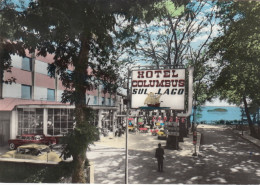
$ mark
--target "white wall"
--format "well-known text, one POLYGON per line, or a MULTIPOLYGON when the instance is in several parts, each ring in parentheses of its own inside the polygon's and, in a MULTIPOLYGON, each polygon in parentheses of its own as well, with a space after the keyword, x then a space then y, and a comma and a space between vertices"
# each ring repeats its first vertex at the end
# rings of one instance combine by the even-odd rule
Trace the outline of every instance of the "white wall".
POLYGON ((35 72, 43 74, 48 75, 48 69, 47 71, 48 64, 38 60, 35 60, 35 65, 36 63, 35 68, 35 72))
POLYGON ((10 119, 10 139, 15 139, 18 132, 18 114, 16 110, 15 109, 11 112, 10 119))
POLYGON ((3 84, 3 97, 21 98, 21 84, 12 83, 11 85, 9 84, 3 84))
POLYGON ((62 96, 63 90, 57 90, 57 100, 55 101, 60 102, 61 102, 61 98, 62 96))
POLYGON ((47 99, 47 88, 44 88, 35 86, 34 89, 34 99, 37 100, 42 100, 46 101, 47 99))
POLYGON ((89 104, 87 105, 94 105, 93 101, 94 103, 94 96, 92 95, 86 95, 86 101, 87 103, 89 97, 90 99, 89 100, 89 104))
POLYGON ((21 57, 17 55, 12 55, 11 58, 12 62, 12 66, 20 69, 22 68, 22 57, 21 57))

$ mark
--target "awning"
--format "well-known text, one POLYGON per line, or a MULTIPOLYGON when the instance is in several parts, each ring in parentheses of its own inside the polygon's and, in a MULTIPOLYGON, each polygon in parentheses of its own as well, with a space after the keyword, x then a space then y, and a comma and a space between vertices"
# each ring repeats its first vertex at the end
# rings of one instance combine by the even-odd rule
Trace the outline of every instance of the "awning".
POLYGON ((0 99, 0 111, 12 111, 16 106, 29 105, 57 105, 70 106, 70 104, 63 103, 51 101, 32 100, 28 100, 16 98, 3 98, 5 99, 0 99))

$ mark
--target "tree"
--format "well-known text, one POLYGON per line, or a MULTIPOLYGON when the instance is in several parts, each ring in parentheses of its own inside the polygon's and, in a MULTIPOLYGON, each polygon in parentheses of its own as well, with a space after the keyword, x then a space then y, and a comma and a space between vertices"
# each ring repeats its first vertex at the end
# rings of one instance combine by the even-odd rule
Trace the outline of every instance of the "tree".
POLYGON ((213 11, 205 11, 205 8, 210 8, 214 3, 210 5, 204 2, 189 2, 183 7, 175 7, 174 4, 172 5, 175 10, 173 13, 169 11, 162 11, 159 18, 153 21, 149 24, 145 22, 141 23, 141 27, 137 27, 137 33, 140 38, 140 42, 137 46, 137 53, 139 57, 139 61, 143 60, 151 63, 158 67, 160 65, 184 65, 190 57, 189 55, 192 55, 192 57, 197 57, 194 52, 196 51, 201 54, 212 33, 213 23, 213 11), (206 36, 205 42, 196 45, 193 41, 201 36, 206 36), (205 27, 209 26, 209 31, 205 31, 205 27))
POLYGON ((17 54, 21 56, 25 56, 25 53, 23 47, 23 43, 19 41, 17 41, 16 32, 19 28, 17 26, 17 22, 15 18, 16 14, 17 16, 16 9, 18 8, 16 4, 9 0, 4 0, 0 2, 0 28, 1 26, 0 33, 0 99, 4 98, 3 97, 2 92, 3 87, 3 83, 10 84, 13 82, 15 82, 15 78, 11 77, 10 79, 4 79, 4 72, 11 72, 11 55, 17 54))
MULTIPOLYGON (((148 62, 156 66, 157 68, 161 65, 171 65, 175 67, 182 66, 194 66, 194 87, 193 104, 195 107, 204 103, 212 97, 212 93, 208 91, 211 79, 216 72, 216 69, 210 64, 212 63, 207 53, 208 48, 208 44, 214 35, 213 31, 216 23, 214 8, 216 2, 214 1, 209 2, 199 1, 190 1, 181 9, 172 5, 172 7, 176 9, 173 15, 170 11, 162 11, 159 18, 153 21, 149 24, 145 22, 141 23, 141 27, 137 27, 136 31, 140 39, 139 43, 136 48, 137 52, 133 54, 139 57, 138 60, 148 62)), ((196 114, 194 111, 193 120, 196 114)))
MULTIPOLYGON (((134 24, 138 19, 144 19, 150 22, 160 10, 153 5, 158 1, 151 1, 145 0, 141 1, 135 0, 131 1, 117 0, 113 1, 99 0, 66 0, 62 1, 56 0, 39 0, 30 2, 29 8, 19 15, 18 19, 20 23, 25 29, 23 33, 20 33, 22 40, 30 47, 29 50, 33 52, 37 49, 36 55, 40 55, 45 56, 49 53, 54 55, 54 63, 49 66, 49 71, 54 75, 55 71, 60 75, 63 85, 66 89, 63 94, 62 101, 75 104, 75 115, 76 127, 73 132, 68 135, 71 139, 67 146, 68 154, 72 154, 74 166, 74 171, 72 175, 72 183, 78 182, 85 183, 84 172, 84 167, 86 159, 86 151, 89 144, 93 142, 95 133, 94 127, 89 119, 91 110, 86 107, 85 94, 86 90, 92 90, 100 83, 105 83, 105 91, 110 92, 114 92, 117 87, 116 81, 118 78, 117 70, 118 66, 116 53, 116 49, 114 46, 112 32, 116 30, 117 18, 128 20, 130 23, 122 33, 127 37, 132 31, 134 24), (70 65, 74 67, 73 73, 69 73, 67 70, 70 65), (91 73, 87 70, 91 69, 91 73)), ((134 44, 130 42, 124 45, 134 44)))
POLYGON ((260 86, 260 81, 259 76, 260 64, 259 57, 260 53, 259 42, 259 31, 260 26, 259 22, 260 14, 260 3, 256 1, 241 1, 237 2, 221 2, 219 5, 219 15, 221 19, 221 23, 223 30, 223 35, 215 39, 211 44, 211 55, 219 59, 218 62, 221 66, 222 70, 212 87, 212 91, 217 91, 221 99, 225 99, 229 102, 238 105, 243 104, 249 125, 251 135, 256 136, 256 132, 253 125, 250 114, 249 107, 250 102, 259 105, 260 103, 259 99, 260 95, 258 90, 260 86))

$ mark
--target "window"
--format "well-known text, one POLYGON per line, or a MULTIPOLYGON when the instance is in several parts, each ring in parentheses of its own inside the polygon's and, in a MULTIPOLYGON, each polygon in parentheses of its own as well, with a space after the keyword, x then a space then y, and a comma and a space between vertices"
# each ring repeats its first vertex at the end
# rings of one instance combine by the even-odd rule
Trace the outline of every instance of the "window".
POLYGON ((94 100, 93 104, 96 105, 97 103, 97 96, 94 96, 94 100))
POLYGON ((67 133, 72 131, 75 125, 73 114, 73 110, 71 109, 48 109, 47 128, 47 134, 50 135, 63 135, 67 133))
MULTIPOLYGON (((43 134, 43 109, 37 108, 36 109, 32 108, 19 108, 18 111, 18 134, 43 134)), ((29 139, 27 138, 21 138, 24 139, 29 139)))
POLYGON ((53 89, 47 89, 47 100, 50 101, 55 101, 55 90, 53 89))
POLYGON ((67 69, 67 72, 66 70, 69 80, 72 80, 72 74, 73 76, 72 72, 73 73, 72 71, 67 69))
POLYGON ((23 70, 32 71, 32 59, 27 57, 24 57, 22 60, 22 68, 23 70))
POLYGON ((105 105, 105 99, 106 98, 102 97, 102 105, 105 105))
POLYGON ((47 71, 47 75, 50 77, 56 78, 55 77, 56 74, 55 73, 53 74, 48 70, 56 71, 56 66, 55 66, 52 64, 48 64, 47 71), (53 68, 54 68, 54 69, 53 70, 53 68))
POLYGON ((31 99, 31 92, 32 94, 31 90, 31 86, 26 85, 22 85, 21 88, 22 93, 21 98, 24 99, 31 99))
POLYGON ((115 99, 112 99, 111 101, 111 105, 114 106, 115 106, 115 99))

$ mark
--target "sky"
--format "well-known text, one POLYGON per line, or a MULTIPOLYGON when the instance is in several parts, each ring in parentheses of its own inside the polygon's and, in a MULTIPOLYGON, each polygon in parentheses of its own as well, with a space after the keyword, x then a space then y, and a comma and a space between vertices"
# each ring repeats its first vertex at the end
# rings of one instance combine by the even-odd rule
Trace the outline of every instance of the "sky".
MULTIPOLYGON (((195 47, 199 45, 199 44, 204 42, 207 37, 207 33, 208 33, 210 28, 209 26, 202 29, 201 32, 204 33, 196 37, 192 42, 193 46, 195 47)), ((212 102, 208 102, 204 105, 209 106, 233 106, 224 101, 220 101, 219 99, 216 99, 212 102)), ((218 35, 219 33, 219 27, 216 23, 213 29, 213 32, 212 36, 214 37, 218 35)), ((206 5, 203 11, 208 12, 206 11, 210 11, 215 8, 214 7, 210 7, 210 5, 207 6, 206 5)), ((171 11, 176 12, 176 10, 174 6, 169 5, 168 7, 172 7, 173 10, 168 10, 171 11)), ((17 4, 19 4, 19 1, 21 0, 12 0, 17 4)), ((201 16, 197 17, 197 18, 202 20, 203 18, 203 13, 201 16)), ((21 2, 27 2, 28 4, 28 0, 26 0, 24 1, 21 2)), ((156 30, 154 31, 158 33, 158 30, 156 30)), ((147 66, 147 63, 146 64, 147 66)))
POLYGON ((226 101, 222 101, 217 98, 215 99, 211 102, 207 102, 206 101, 205 106, 235 106, 237 105, 227 103, 226 101))
MULTIPOLYGON (((200 45, 205 42, 205 41, 208 37, 208 33, 210 32, 210 25, 208 25, 200 30, 200 34, 196 35, 196 36, 191 43, 192 47, 194 48, 198 48, 199 46, 200 45)), ((198 21, 199 22, 195 22, 194 27, 195 28, 199 26, 200 22, 201 21, 205 20, 205 14, 203 13, 209 13, 212 11, 216 10, 216 7, 209 2, 208 1, 202 10, 202 14, 201 12, 196 18, 198 21)), ((160 29, 160 26, 164 27, 162 26, 164 25, 156 26, 158 27, 152 25, 153 22, 151 22, 151 28, 156 28, 154 29, 150 29, 150 34, 151 32, 152 39, 155 38, 153 42, 153 43, 156 47, 157 44, 159 44, 157 39, 156 41, 156 35, 161 34, 162 34, 166 31, 164 29, 160 29)), ((217 19, 213 18, 212 20, 213 28, 211 37, 213 38, 216 37, 221 34, 220 30, 220 26, 218 24, 219 21, 217 19)), ((220 101, 219 99, 216 99, 212 102, 208 102, 204 105, 209 106, 235 106, 230 104, 224 101, 220 101)), ((147 62, 145 61, 139 61, 141 66, 147 65, 147 62)), ((148 44, 143 41, 142 45, 148 44)), ((137 30, 139 29, 140 31, 140 28, 137 28, 137 30)))

